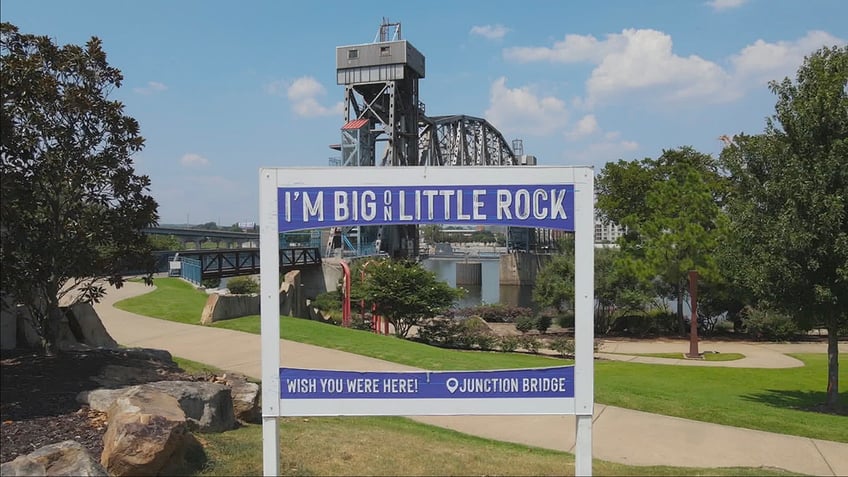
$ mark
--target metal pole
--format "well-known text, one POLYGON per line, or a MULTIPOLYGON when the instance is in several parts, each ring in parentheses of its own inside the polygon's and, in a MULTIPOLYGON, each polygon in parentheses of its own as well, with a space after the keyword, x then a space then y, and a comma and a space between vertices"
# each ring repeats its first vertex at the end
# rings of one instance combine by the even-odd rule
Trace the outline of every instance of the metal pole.
POLYGON ((697 292, 698 272, 692 269, 689 273, 690 310, 691 308, 690 329, 690 347, 689 352, 687 355, 688 358, 700 358, 698 341, 697 304, 697 292))

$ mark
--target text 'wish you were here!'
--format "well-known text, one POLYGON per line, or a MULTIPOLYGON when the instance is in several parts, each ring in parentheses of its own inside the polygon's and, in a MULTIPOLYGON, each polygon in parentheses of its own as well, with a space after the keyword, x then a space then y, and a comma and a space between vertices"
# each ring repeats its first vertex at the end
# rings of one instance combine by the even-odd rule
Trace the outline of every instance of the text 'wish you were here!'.
POLYGON ((530 227, 543 227, 569 230, 573 228, 574 198, 574 185, 570 184, 538 185, 483 186, 443 186, 309 187, 287 187, 278 189, 278 223, 280 232, 330 226, 398 224, 403 223, 430 224, 454 223, 511 225, 530 227))

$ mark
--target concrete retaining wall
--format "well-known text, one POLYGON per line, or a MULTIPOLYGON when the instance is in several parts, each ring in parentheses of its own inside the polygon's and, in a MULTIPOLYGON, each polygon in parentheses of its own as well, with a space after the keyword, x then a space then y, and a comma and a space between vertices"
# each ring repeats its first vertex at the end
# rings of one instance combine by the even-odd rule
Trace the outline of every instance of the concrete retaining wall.
MULTIPOLYGON (((260 304, 261 300, 259 295, 225 295, 211 294, 208 298, 203 310, 200 322, 205 325, 218 321, 252 315, 260 315, 260 304)), ((295 270, 289 272, 285 275, 281 285, 279 298, 280 302, 280 314, 285 315, 306 318, 310 317, 306 305, 306 297, 301 282, 301 271, 295 270)))

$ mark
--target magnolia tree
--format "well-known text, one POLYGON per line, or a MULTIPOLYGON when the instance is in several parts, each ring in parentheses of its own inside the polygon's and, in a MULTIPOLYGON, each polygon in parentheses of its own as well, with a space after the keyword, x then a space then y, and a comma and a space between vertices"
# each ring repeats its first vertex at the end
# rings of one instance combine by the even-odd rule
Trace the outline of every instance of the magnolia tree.
POLYGON ((463 294, 463 290, 452 288, 446 283, 439 280, 434 273, 425 269, 418 263, 410 261, 401 261, 387 259, 369 263, 365 271, 364 278, 359 282, 352 293, 356 300, 363 299, 369 308, 374 307, 375 312, 388 320, 393 326, 397 337, 406 337, 412 326, 419 324, 422 320, 442 314, 463 294))
POLYGON ((106 98, 122 81, 121 71, 108 65, 100 40, 94 37, 83 46, 74 45, 56 46, 49 37, 23 34, 10 23, 0 25, 0 86, 2 101, 0 158, 2 162, 2 217, 0 257, 3 264, 0 287, 7 296, 3 306, 25 306, 46 351, 53 351, 62 314, 59 302, 96 301, 105 294, 104 281, 120 287, 123 272, 153 265, 150 244, 140 229, 157 224, 157 203, 148 195, 149 177, 135 174, 130 156, 144 146, 137 121, 123 113, 123 104, 106 98))

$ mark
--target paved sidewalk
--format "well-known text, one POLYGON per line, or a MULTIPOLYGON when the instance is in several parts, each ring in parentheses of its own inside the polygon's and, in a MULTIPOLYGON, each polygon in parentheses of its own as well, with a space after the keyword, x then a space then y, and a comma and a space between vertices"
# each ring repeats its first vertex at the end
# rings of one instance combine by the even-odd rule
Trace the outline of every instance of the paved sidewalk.
MULTIPOLYGON (((848 475, 848 444, 718 425, 596 404, 593 431, 593 458, 634 465, 663 465, 709 467, 774 467, 814 475, 848 475)), ((255 377, 260 377, 260 336, 222 329, 176 323, 137 315, 112 308, 116 301, 153 290, 138 283, 127 283, 121 290, 111 290, 96 308, 111 335, 122 345, 166 349, 174 355, 255 377)), ((573 452, 575 428, 573 416, 426 416, 413 419, 478 436, 558 450, 573 452)), ((348 353, 289 341, 281 339, 281 359, 287 366, 349 370, 411 370, 415 368, 348 353)), ((666 345, 651 346, 649 351, 629 351, 637 346, 622 341, 603 349, 609 352, 664 352, 666 345)), ((762 346, 764 352, 776 355, 786 347, 762 346)), ((670 343, 671 350, 677 351, 680 344, 670 343)), ((663 360, 687 363, 681 360, 663 360)))

